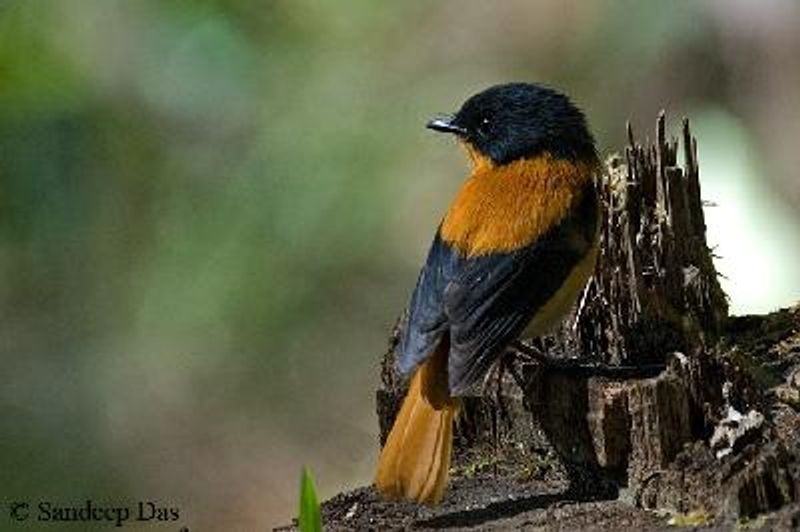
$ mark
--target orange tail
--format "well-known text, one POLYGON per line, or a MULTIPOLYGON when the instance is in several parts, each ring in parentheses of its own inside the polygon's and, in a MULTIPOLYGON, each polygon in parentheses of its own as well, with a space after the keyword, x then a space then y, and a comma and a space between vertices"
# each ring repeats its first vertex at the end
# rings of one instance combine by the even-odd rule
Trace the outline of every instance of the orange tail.
POLYGON ((386 497, 411 499, 420 503, 435 504, 440 502, 447 484, 452 444, 453 422, 461 404, 457 398, 450 397, 447 382, 447 356, 449 349, 448 342, 443 341, 436 350, 417 370, 412 380, 409 390, 379 458, 375 482, 377 487, 386 497))

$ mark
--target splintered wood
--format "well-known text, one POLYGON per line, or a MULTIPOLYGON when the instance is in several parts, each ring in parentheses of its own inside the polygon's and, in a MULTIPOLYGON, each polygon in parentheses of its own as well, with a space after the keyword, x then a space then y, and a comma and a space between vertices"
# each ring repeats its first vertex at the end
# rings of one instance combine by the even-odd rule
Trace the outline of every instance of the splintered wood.
POLYGON ((638 144, 628 125, 629 144, 625 150, 625 157, 611 156, 599 181, 604 213, 601 237, 601 251, 596 269, 576 312, 546 346, 555 355, 577 356, 619 364, 661 361, 671 351, 698 352, 706 345, 716 341, 727 313, 727 301, 719 285, 705 234, 706 230, 700 188, 696 141, 691 134, 688 119, 683 121, 682 136, 684 157, 682 167, 678 165, 679 139, 666 139, 665 119, 663 111, 657 122, 655 143, 638 144))

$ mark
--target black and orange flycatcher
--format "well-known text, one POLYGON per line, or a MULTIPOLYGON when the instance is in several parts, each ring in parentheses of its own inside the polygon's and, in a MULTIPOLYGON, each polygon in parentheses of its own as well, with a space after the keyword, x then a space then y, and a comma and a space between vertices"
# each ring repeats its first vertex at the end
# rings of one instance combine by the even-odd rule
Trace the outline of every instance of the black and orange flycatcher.
POLYGON ((563 94, 536 84, 516 83, 494 86, 468 99, 455 115, 436 119, 427 124, 430 129, 454 134, 466 149, 472 164, 471 173, 453 201, 437 231, 411 300, 408 323, 401 337, 397 362, 401 375, 414 374, 408 392, 379 458, 376 486, 385 496, 435 504, 441 500, 447 483, 454 422, 460 406, 459 397, 480 381, 510 343, 520 338, 539 336, 558 323, 573 303, 593 270, 598 247, 599 207, 593 176, 599 164, 593 141, 582 113, 563 94))

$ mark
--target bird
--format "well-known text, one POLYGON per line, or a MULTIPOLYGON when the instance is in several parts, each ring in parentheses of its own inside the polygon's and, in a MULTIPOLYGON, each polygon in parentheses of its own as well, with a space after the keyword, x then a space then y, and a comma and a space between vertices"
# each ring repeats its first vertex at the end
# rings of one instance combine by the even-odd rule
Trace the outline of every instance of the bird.
POLYGON ((468 98, 454 115, 440 115, 426 124, 431 130, 454 135, 470 160, 471 170, 439 224, 407 308, 407 320, 400 335, 395 362, 399 375, 411 379, 405 398, 379 456, 374 485, 385 498, 410 500, 433 506, 441 502, 448 483, 454 424, 461 406, 461 398, 479 384, 510 344, 522 339, 539 337, 558 325, 571 308, 593 272, 599 247, 600 207, 595 176, 600 165, 594 141, 583 112, 563 93, 539 83, 512 82, 492 86, 468 98))

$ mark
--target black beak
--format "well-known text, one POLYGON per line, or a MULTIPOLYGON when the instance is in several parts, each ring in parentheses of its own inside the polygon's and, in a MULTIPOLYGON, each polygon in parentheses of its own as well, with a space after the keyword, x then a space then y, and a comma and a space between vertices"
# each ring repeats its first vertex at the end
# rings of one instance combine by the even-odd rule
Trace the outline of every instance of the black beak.
POLYGON ((441 116, 432 120, 427 123, 426 127, 433 130, 441 132, 452 133, 459 135, 466 135, 467 131, 461 126, 456 124, 453 116, 441 116))

